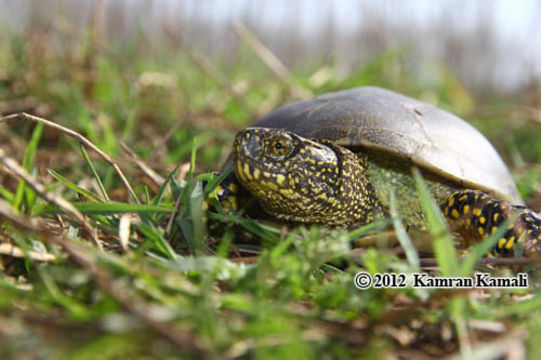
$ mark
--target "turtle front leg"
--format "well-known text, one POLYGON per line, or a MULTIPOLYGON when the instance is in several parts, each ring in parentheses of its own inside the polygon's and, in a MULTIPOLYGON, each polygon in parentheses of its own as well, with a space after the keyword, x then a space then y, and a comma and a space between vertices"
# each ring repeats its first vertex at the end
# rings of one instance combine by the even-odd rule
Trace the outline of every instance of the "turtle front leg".
POLYGON ((513 223, 509 225, 504 235, 499 239, 495 251, 503 256, 513 256, 516 244, 521 236, 525 235, 523 251, 524 256, 541 256, 541 216, 529 209, 511 204, 505 200, 497 199, 481 191, 473 190, 459 190, 448 197, 441 207, 452 228, 476 240, 484 239, 496 231, 503 222, 511 217, 517 216, 513 223))
POLYGON ((224 178, 224 179, 215 189, 216 199, 224 211, 225 214, 231 214, 235 213, 245 205, 250 198, 248 191, 239 183, 233 171, 224 178))

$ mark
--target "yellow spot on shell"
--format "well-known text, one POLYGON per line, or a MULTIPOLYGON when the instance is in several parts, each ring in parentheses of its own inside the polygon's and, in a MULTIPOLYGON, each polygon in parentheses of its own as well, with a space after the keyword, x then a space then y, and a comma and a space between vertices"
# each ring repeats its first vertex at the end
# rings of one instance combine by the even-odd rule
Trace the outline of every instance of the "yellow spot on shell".
POLYGON ((276 181, 279 185, 283 185, 284 181, 285 183, 286 177, 284 175, 280 174, 278 175, 277 176, 276 181))
POLYGON ((507 249, 511 249, 513 246, 515 241, 515 237, 513 235, 506 244, 505 246, 507 249))
POLYGON ((451 214, 453 218, 458 219, 460 215, 458 211, 455 209, 453 209, 451 213, 451 214))
POLYGON ((482 225, 483 224, 486 222, 486 218, 483 216, 482 215, 479 219, 479 221, 482 225))
POLYGON ((462 202, 462 201, 466 200, 467 196, 466 194, 465 194, 461 196, 458 200, 462 202))
POLYGON ((454 197, 451 197, 448 202, 448 203, 449 206, 453 206, 455 199, 454 201, 454 197))
POLYGON ((506 239, 504 238, 500 238, 498 241, 498 248, 503 248, 506 242, 506 239))
POLYGON ((484 229, 482 227, 478 227, 478 232, 480 235, 484 235, 484 229))
POLYGON ((270 178, 271 176, 271 174, 269 172, 265 171, 263 171, 263 176, 267 178, 270 178))
POLYGON ((473 215, 478 216, 481 214, 481 209, 477 208, 476 207, 473 211, 473 215))
POLYGON ((253 176, 255 180, 259 180, 260 176, 261 173, 259 169, 256 168, 253 173, 253 176))
POLYGON ((494 213, 493 217, 493 221, 496 221, 498 219, 499 215, 499 213, 494 213))
POLYGON ((470 208, 470 207, 469 205, 465 205, 463 208, 463 214, 467 214, 469 212, 470 208))

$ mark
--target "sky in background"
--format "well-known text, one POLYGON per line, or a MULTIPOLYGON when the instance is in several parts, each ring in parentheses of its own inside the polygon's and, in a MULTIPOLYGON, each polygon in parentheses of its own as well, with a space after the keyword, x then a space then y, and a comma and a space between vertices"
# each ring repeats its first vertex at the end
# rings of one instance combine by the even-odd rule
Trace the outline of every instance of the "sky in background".
MULTIPOLYGON (((340 35, 359 29, 358 25, 364 23, 372 23, 380 21, 386 25, 395 24, 396 28, 387 30, 386 36, 407 41, 407 37, 396 33, 398 29, 411 29, 410 37, 425 44, 423 48, 423 56, 439 58, 450 55, 448 51, 443 53, 436 33, 430 29, 445 29, 470 48, 483 45, 470 38, 471 31, 478 29, 480 21, 489 24, 499 44, 498 49, 488 49, 484 59, 477 58, 475 52, 471 51, 469 62, 472 69, 469 73, 482 74, 485 66, 493 66, 491 76, 497 86, 512 88, 529 82, 532 77, 541 78, 541 0, 470 0, 419 0, 411 1, 389 0, 284 0, 264 1, 242 0, 222 0, 206 1, 190 0, 182 2, 182 6, 175 8, 188 16, 200 13, 202 4, 208 4, 208 18, 226 23, 236 19, 251 18, 258 18, 257 27, 269 29, 291 26, 291 19, 296 19, 295 32, 306 35, 317 34, 321 25, 331 21, 336 33, 336 46, 346 52, 363 52, 363 47, 351 49, 355 45, 341 39, 340 35), (425 29, 425 31, 416 35, 417 29, 425 29)), ((173 5, 167 12, 179 5, 179 1, 171 1, 173 5)), ((464 61, 463 67, 468 65, 468 61, 464 61)))
POLYGON ((458 31, 470 27, 474 27, 479 20, 478 14, 484 7, 488 17, 496 23, 495 27, 504 41, 511 40, 519 43, 525 57, 533 57, 541 64, 541 1, 537 0, 428 0, 403 1, 395 0, 275 0, 271 1, 255 0, 182 0, 168 0, 174 5, 182 4, 184 11, 190 13, 199 2, 212 4, 213 10, 211 16, 224 21, 241 18, 251 7, 251 3, 264 3, 262 17, 262 22, 267 26, 279 26, 288 20, 293 11, 298 18, 300 31, 305 32, 315 31, 321 20, 332 16, 336 26, 345 30, 352 27, 356 22, 363 21, 363 17, 375 10, 383 17, 397 23, 412 23, 419 24, 444 21, 441 17, 442 9, 463 8, 461 23, 452 23, 452 26, 458 26, 458 31))
MULTIPOLYGON (((113 5, 151 32, 164 18, 174 23, 179 18, 189 26, 191 22, 198 22, 199 38, 206 36, 215 38, 218 45, 228 39, 224 32, 230 32, 229 24, 234 20, 252 19, 250 24, 255 32, 266 30, 280 35, 273 39, 263 39, 268 46, 280 56, 280 42, 286 43, 288 36, 304 36, 309 40, 302 44, 305 52, 317 43, 322 27, 332 24, 334 37, 330 41, 336 44, 334 50, 349 53, 350 57, 363 52, 364 47, 352 43, 343 34, 360 30, 359 24, 380 22, 385 25, 388 38, 402 41, 400 28, 408 30, 410 37, 424 45, 425 56, 448 57, 452 55, 440 48, 438 35, 430 29, 445 29, 456 36, 457 41, 465 43, 471 40, 470 48, 482 45, 469 38, 472 29, 477 29, 482 21, 490 23, 500 45, 495 54, 487 53, 488 65, 474 57, 463 63, 462 67, 471 67, 474 74, 482 73, 484 66, 494 66, 491 77, 496 77, 501 85, 511 86, 528 81, 529 77, 541 77, 541 0, 419 0, 411 1, 389 0, 156 0, 103 0, 109 9, 113 5), (208 26, 208 32, 199 30, 208 26), (388 24, 397 26, 387 28, 388 24)), ((29 8, 37 1, 0 0, 0 25, 7 22, 12 26, 28 21, 29 8)), ((53 12, 56 5, 74 2, 80 4, 76 8, 83 20, 89 12, 93 0, 37 0, 52 4, 42 10, 53 12)), ((361 38, 350 37, 356 41, 361 38)))

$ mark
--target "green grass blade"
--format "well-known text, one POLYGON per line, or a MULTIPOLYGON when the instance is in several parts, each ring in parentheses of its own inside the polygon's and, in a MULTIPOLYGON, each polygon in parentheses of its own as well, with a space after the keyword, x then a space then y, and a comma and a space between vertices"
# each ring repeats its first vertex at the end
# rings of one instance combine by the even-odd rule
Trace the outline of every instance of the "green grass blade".
POLYGON ((230 230, 226 230, 219 243, 216 252, 216 256, 225 258, 228 257, 229 251, 234 238, 234 233, 230 230))
POLYGON ((102 114, 97 116, 97 120, 101 126, 102 132, 102 137, 104 146, 104 150, 109 153, 116 153, 118 145, 118 140, 117 138, 111 122, 113 120, 109 116, 102 114))
POLYGON ((151 201, 150 198, 150 194, 148 186, 145 185, 144 188, 144 196, 145 194, 144 201, 145 199, 144 203, 147 205, 150 205, 151 201))
POLYGON ((70 181, 55 171, 51 169, 48 169, 48 173, 54 178, 60 182, 67 187, 73 190, 79 194, 95 202, 103 202, 102 200, 97 197, 97 196, 75 184, 70 181))
POLYGON ((203 220, 204 212, 203 208, 204 194, 201 182, 197 182, 190 196, 190 216, 192 224, 193 237, 195 241, 196 249, 199 249, 199 251, 204 252, 205 246, 205 239, 206 237, 204 224, 203 220))
POLYGON ((93 175, 97 182, 100 190, 104 198, 107 202, 111 200, 110 199, 100 178, 91 160, 88 155, 87 151, 82 143, 80 143, 80 149, 83 156, 93 174, 93 175))
POLYGON ((203 220, 203 212, 202 203, 204 199, 204 195, 201 182, 196 180, 194 176, 196 161, 197 138, 193 138, 190 162, 190 167, 187 175, 186 182, 181 194, 179 213, 176 217, 176 222, 182 231, 184 237, 190 246, 197 254, 201 254, 205 253, 205 240, 206 238, 203 220))
POLYGON ((353 230, 348 233, 348 237, 350 242, 358 239, 372 232, 380 231, 386 229, 390 225, 391 221, 390 219, 380 219, 356 229, 353 230))
POLYGON ((413 168, 413 172, 416 186, 427 221, 428 225, 429 231, 433 239, 435 254, 442 276, 451 276, 456 275, 458 268, 458 262, 455 248, 452 236, 448 230, 447 225, 438 205, 430 193, 426 184, 417 168, 413 168))
POLYGON ((12 192, 5 188, 0 186, 0 197, 1 197, 10 203, 12 203, 15 195, 12 192))
MULTIPOLYGON (((115 202, 102 203, 90 202, 72 202, 71 204, 83 214, 110 214, 133 213, 146 214, 159 212, 168 213, 173 211, 173 206, 134 204, 115 202)), ((64 213, 57 206, 46 204, 44 205, 36 205, 33 210, 33 215, 53 214, 64 213)))
POLYGON ((170 173, 165 180, 160 186, 157 193, 152 202, 154 205, 158 205, 161 201, 166 188, 170 182, 172 177, 172 173, 170 173))
MULTIPOLYGON (((26 170, 31 173, 34 161, 35 155, 43 130, 44 125, 42 123, 38 123, 35 127, 33 131, 30 139, 26 148, 22 166, 26 170)), ((14 199, 13 200, 13 207, 16 211, 20 210, 22 205, 24 196, 26 192, 30 192, 35 193, 32 189, 25 187, 26 182, 21 179, 18 184, 14 199)))
POLYGON ((160 229, 151 224, 144 224, 140 223, 138 224, 134 224, 134 228, 141 232, 146 240, 145 244, 149 242, 157 249, 166 256, 170 259, 175 259, 179 257, 166 239, 164 238, 163 233, 160 229))
POLYGON ((133 106, 130 110, 126 119, 122 132, 121 138, 125 141, 127 140, 130 134, 130 132, 134 130, 136 125, 136 121, 138 120, 137 113, 137 106, 133 106))
POLYGON ((217 175, 208 173, 206 174, 202 174, 198 176, 198 180, 205 181, 207 181, 205 188, 205 193, 209 193, 215 189, 227 176, 231 173, 232 169, 225 169, 225 170, 217 175))
POLYGON ((413 272, 418 272, 420 268, 418 255, 417 251, 408 235, 406 230, 399 216, 397 208, 396 200, 396 196, 394 192, 391 192, 390 201, 390 210, 393 224, 395 231, 396 236, 401 245, 412 268, 413 272))

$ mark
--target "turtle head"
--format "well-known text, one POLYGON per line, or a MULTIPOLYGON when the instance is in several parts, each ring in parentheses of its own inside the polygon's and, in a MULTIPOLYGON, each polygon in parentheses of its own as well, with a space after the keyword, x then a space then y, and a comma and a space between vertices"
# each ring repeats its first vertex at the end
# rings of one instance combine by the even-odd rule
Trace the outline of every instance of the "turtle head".
POLYGON ((283 130, 262 128, 249 128, 239 132, 236 136, 233 149, 234 163, 234 170, 238 180, 258 201, 266 212, 278 218, 286 221, 332 225, 348 225, 353 223, 370 221, 375 199, 364 168, 358 157, 349 150, 326 141, 314 141, 283 130))

